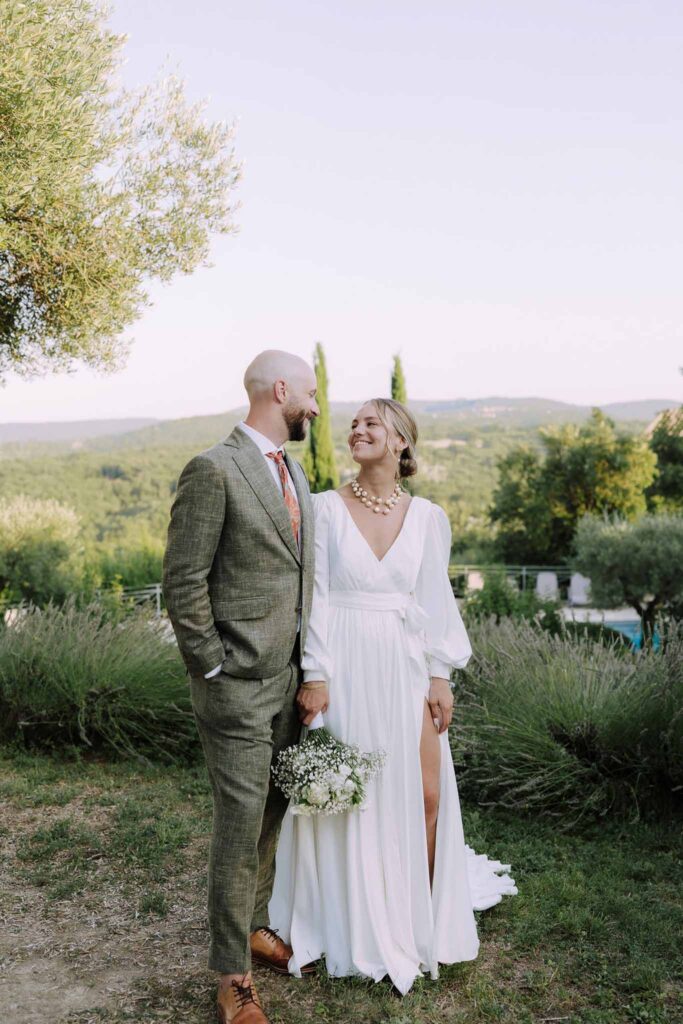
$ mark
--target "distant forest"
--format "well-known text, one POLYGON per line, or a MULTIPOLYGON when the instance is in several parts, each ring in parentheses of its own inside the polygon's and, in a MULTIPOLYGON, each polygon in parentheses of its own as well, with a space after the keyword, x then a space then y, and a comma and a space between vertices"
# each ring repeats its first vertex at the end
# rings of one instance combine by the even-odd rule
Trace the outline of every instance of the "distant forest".
MULTIPOLYGON (((0 444, 0 494, 7 499, 19 494, 37 498, 52 498, 74 509, 81 519, 83 542, 88 548, 127 549, 144 544, 160 545, 164 541, 170 507, 180 471, 191 456, 226 436, 244 411, 238 409, 228 414, 157 423, 111 436, 78 436, 45 432, 54 439, 0 444)), ((460 560, 478 558, 487 550, 491 531, 487 513, 497 478, 497 461, 521 442, 539 449, 539 427, 549 423, 584 421, 590 410, 546 400, 497 398, 474 402, 413 403, 421 432, 418 450, 419 476, 410 484, 413 491, 444 506, 453 525, 453 556, 460 560)), ((346 447, 346 434, 355 403, 332 404, 332 426, 336 454, 343 481, 354 469, 346 447)), ((636 432, 644 430, 646 418, 620 422, 621 429, 636 432)), ((656 403, 634 403, 624 411, 649 415, 656 403)), ((292 455, 301 459, 303 445, 290 444, 292 455)), ((82 424, 86 434, 92 425, 82 424)))

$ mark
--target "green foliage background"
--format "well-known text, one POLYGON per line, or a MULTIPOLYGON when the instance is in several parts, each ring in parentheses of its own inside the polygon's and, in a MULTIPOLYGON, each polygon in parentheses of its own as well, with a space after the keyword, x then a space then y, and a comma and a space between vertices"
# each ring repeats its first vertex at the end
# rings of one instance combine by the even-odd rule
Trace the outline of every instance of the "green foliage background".
POLYGON ((540 430, 543 456, 523 446, 514 448, 500 464, 500 476, 491 507, 491 520, 497 525, 496 552, 501 560, 512 563, 561 564, 570 558, 577 522, 585 515, 619 514, 633 520, 647 511, 646 490, 657 477, 657 457, 643 436, 632 436, 616 428, 616 423, 595 408, 588 422, 581 426, 570 424, 540 430))
MULTIPOLYGON (((152 444, 136 446, 131 439, 113 439, 106 450, 59 451, 51 454, 45 446, 21 446, 25 456, 18 458, 16 448, 4 457, 0 447, 0 493, 7 497, 24 494, 37 498, 51 497, 75 509, 81 519, 84 544, 109 550, 163 544, 177 479, 185 463, 198 451, 226 435, 239 417, 210 417, 208 423, 190 420, 170 428, 170 443, 158 444, 155 428, 150 428, 152 444)), ((440 445, 430 448, 428 435, 419 452, 420 474, 415 482, 415 492, 439 502, 448 510, 454 529, 457 552, 472 559, 481 544, 486 545, 489 532, 485 513, 496 481, 496 460, 521 441, 538 444, 534 430, 460 429, 454 439, 433 437, 440 445)), ((352 463, 346 445, 347 417, 332 415, 332 434, 336 458, 343 480, 352 474, 352 463)), ((294 456, 301 459, 304 454, 304 445, 290 445, 294 456)), ((433 422, 426 425, 426 435, 441 433, 433 422)))
POLYGON ((664 508, 673 511, 683 511, 683 406, 677 410, 670 410, 663 413, 654 426, 650 440, 650 446, 657 459, 658 475, 647 490, 647 498, 649 506, 655 509, 664 508))
MULTIPOLYGON (((22 494, 39 499, 52 498, 75 510, 81 522, 80 539, 87 558, 96 561, 105 584, 119 574, 124 585, 141 585, 158 580, 170 508, 180 470, 193 455, 227 435, 245 412, 241 408, 222 415, 190 418, 156 424, 119 435, 72 441, 0 444, 0 494, 7 498, 22 494)), ((421 432, 418 447, 419 475, 413 479, 413 491, 439 503, 447 510, 453 529, 453 558, 459 561, 500 561, 495 545, 496 533, 487 516, 499 478, 499 461, 519 457, 514 453, 523 448, 534 465, 543 457, 544 443, 543 427, 559 417, 587 418, 580 410, 539 400, 523 405, 517 399, 502 399, 498 407, 477 402, 411 403, 421 432)), ((342 481, 349 479, 355 470, 347 448, 348 425, 356 409, 356 403, 330 403, 330 424, 335 460, 342 481)), ((644 438, 645 421, 619 422, 620 433, 644 438)), ((295 458, 304 459, 307 449, 306 443, 289 446, 295 458)), ((526 556, 513 561, 536 562, 531 549, 526 556)))

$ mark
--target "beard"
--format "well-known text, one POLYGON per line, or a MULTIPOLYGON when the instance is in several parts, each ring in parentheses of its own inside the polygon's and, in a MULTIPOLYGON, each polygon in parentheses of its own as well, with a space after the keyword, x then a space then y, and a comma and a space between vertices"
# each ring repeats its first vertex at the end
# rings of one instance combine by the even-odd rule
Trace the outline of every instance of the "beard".
POLYGON ((282 414, 288 429, 288 440, 293 441, 302 441, 306 439, 308 420, 308 414, 306 410, 299 407, 287 407, 282 414))

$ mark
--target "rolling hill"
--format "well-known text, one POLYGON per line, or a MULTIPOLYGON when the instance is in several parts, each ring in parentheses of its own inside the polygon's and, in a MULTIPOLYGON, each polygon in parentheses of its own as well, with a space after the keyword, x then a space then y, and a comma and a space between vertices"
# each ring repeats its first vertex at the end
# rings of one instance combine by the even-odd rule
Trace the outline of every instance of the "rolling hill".
MULTIPOLYGON (((155 447, 191 447, 200 450, 227 435, 246 410, 241 407, 221 414, 161 421, 141 419, 87 421, 68 423, 0 424, 0 458, 40 456, 61 450, 106 452, 155 447)), ((513 398, 492 396, 476 399, 459 399, 439 401, 414 401, 409 404, 417 416, 423 440, 432 440, 457 435, 464 430, 509 429, 534 429, 547 424, 580 423, 589 417, 591 408, 542 398, 513 398)), ((678 405, 673 399, 651 399, 638 401, 605 404, 599 408, 618 422, 636 427, 650 422, 660 410, 678 405)), ((360 402, 331 402, 333 432, 343 434, 360 402)))
POLYGON ((42 443, 70 443, 87 440, 102 436, 115 436, 144 428, 158 422, 152 418, 137 418, 59 422, 0 423, 0 444, 20 444, 29 442, 42 443))

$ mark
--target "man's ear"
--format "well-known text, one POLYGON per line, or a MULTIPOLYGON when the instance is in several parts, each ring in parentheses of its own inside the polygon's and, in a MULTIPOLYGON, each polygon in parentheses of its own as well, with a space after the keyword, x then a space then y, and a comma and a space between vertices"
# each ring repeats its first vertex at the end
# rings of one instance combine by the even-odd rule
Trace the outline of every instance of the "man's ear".
POLYGON ((283 380, 274 381, 273 390, 275 401, 280 404, 284 404, 287 398, 287 383, 283 380))

